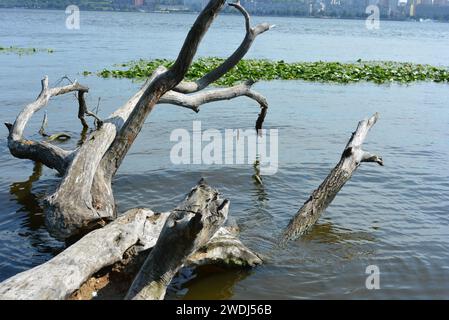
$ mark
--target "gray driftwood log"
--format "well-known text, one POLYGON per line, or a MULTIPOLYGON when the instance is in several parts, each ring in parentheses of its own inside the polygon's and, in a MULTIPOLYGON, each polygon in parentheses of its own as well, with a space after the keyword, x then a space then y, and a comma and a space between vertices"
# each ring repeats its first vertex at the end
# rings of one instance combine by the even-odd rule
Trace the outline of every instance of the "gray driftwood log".
POLYGON ((16 275, 0 284, 0 299, 27 300, 33 299, 42 300, 66 299, 94 274, 103 268, 121 261, 125 253, 131 249, 137 253, 151 249, 148 259, 137 278, 135 288, 141 283, 145 286, 149 278, 143 276, 148 272, 153 280, 164 273, 163 282, 158 282, 159 290, 157 294, 150 290, 151 294, 138 296, 145 298, 163 298, 165 288, 182 265, 194 267, 209 264, 215 264, 232 267, 253 267, 262 263, 259 256, 243 245, 232 233, 222 226, 227 217, 229 202, 219 198, 216 191, 202 182, 191 191, 184 201, 173 212, 155 213, 149 209, 133 209, 103 228, 93 231, 46 263, 16 275))
POLYGON ((307 231, 310 227, 314 225, 324 211, 329 205, 343 186, 352 176, 354 172, 362 162, 375 162, 383 167, 383 161, 381 157, 362 150, 362 145, 369 131, 379 118, 377 113, 368 119, 359 122, 357 129, 352 135, 342 154, 340 161, 330 173, 319 187, 314 191, 310 197, 299 210, 295 216, 290 222, 283 234, 280 244, 284 245, 287 241, 296 239, 307 231))
POLYGON ((203 37, 219 12, 225 4, 225 0, 211 0, 199 15, 188 34, 175 62, 169 69, 161 67, 156 70, 139 91, 122 106, 106 119, 100 120, 98 116, 88 110, 85 99, 89 89, 76 83, 60 88, 48 88, 48 78, 44 78, 42 91, 37 100, 24 108, 17 118, 14 124, 6 124, 9 131, 8 144, 11 154, 19 158, 38 161, 48 167, 56 169, 63 177, 56 191, 45 200, 44 207, 47 227, 52 235, 60 239, 81 235, 91 230, 101 227, 114 220, 117 216, 112 185, 112 181, 121 163, 140 131, 146 119, 156 105, 166 103, 186 107, 198 113, 200 105, 211 102, 230 99, 240 96, 246 96, 256 101, 261 109, 256 125, 257 130, 261 128, 267 112, 268 104, 263 96, 251 89, 252 81, 234 87, 202 91, 225 74, 243 58, 250 48, 257 36, 270 29, 271 26, 265 23, 251 27, 250 16, 238 2, 232 5, 244 15, 246 29, 246 34, 241 44, 232 55, 219 66, 195 82, 183 82, 184 77, 190 66, 203 37), (46 106, 50 98, 70 92, 77 92, 79 108, 78 116, 84 128, 87 124, 85 116, 95 117, 97 127, 77 150, 64 150, 48 142, 31 141, 23 137, 24 128, 34 113, 46 106))
POLYGON ((213 236, 227 219, 229 207, 229 200, 221 199, 217 191, 211 188, 201 181, 182 204, 173 210, 166 221, 155 246, 150 253, 129 289, 126 299, 143 300, 159 300, 164 298, 167 287, 175 275, 190 255, 208 243, 213 236))

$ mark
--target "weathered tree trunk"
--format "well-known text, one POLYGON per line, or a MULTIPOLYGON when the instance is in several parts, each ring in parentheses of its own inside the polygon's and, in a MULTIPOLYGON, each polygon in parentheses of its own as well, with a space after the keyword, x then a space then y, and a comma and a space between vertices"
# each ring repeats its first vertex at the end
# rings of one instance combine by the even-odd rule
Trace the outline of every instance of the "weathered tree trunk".
POLYGON ((76 82, 68 86, 56 88, 49 88, 48 83, 48 79, 46 76, 42 81, 42 88, 38 97, 34 102, 27 105, 17 117, 14 124, 5 123, 9 131, 8 140, 8 146, 12 155, 18 158, 31 160, 40 162, 50 168, 55 169, 60 173, 64 173, 74 152, 66 151, 48 142, 37 142, 24 138, 23 133, 28 122, 33 115, 48 104, 50 98, 72 92, 76 91, 80 92, 89 91, 86 87, 82 86, 76 82))
POLYGON ((289 240, 294 240, 300 236, 316 223, 318 219, 347 181, 351 178, 353 173, 362 162, 375 162, 383 166, 382 158, 362 150, 362 145, 371 127, 377 122, 378 116, 377 113, 370 118, 359 122, 357 129, 352 135, 343 153, 340 161, 323 182, 312 194, 290 222, 282 237, 281 244, 285 244, 289 240))
MULTIPOLYGON (((176 272, 182 265, 193 266, 208 264, 216 264, 232 266, 254 266, 262 263, 261 259, 244 245, 225 228, 220 228, 228 214, 228 200, 220 200, 216 191, 203 182, 190 192, 185 201, 170 213, 155 213, 148 209, 133 209, 103 228, 93 231, 48 262, 27 271, 18 274, 0 284, 0 299, 30 300, 65 299, 76 290, 94 274, 103 268, 121 261, 126 251, 142 252, 152 248, 150 256, 159 255, 154 269, 164 274, 170 274, 167 285, 176 272), (182 227, 195 228, 187 232, 180 232, 182 227), (177 270, 170 269, 170 265, 177 265, 177 270), (185 252, 189 258, 177 254, 185 252), (198 241, 190 241, 189 237, 193 237, 198 241), (162 261, 171 262, 167 265, 162 261), (188 220, 191 224, 185 224, 188 220)), ((142 270, 157 272, 144 266, 142 270)))
POLYGON ((271 28, 267 23, 251 28, 248 14, 239 3, 233 4, 244 16, 246 25, 246 35, 241 45, 224 63, 195 83, 185 82, 180 84, 189 68, 204 35, 225 2, 224 0, 211 0, 200 14, 189 32, 176 61, 170 69, 158 68, 139 91, 123 106, 112 114, 108 119, 101 120, 87 108, 84 98, 89 89, 76 83, 66 87, 48 89, 48 79, 44 80, 42 93, 35 102, 27 106, 17 119, 14 125, 6 124, 10 132, 8 143, 11 152, 14 156, 39 161, 51 168, 55 168, 64 176, 56 191, 45 200, 46 225, 52 235, 60 239, 81 235, 91 230, 105 225, 115 219, 117 215, 112 187, 112 180, 126 154, 143 126, 145 120, 156 104, 168 103, 186 107, 198 113, 200 105, 215 101, 231 99, 240 96, 246 96, 258 102, 261 109, 255 128, 260 129, 267 113, 268 103, 264 97, 251 89, 252 81, 230 88, 200 92, 222 76, 238 63, 248 51, 257 36, 271 28), (34 113, 48 103, 50 97, 71 92, 78 91, 79 112, 78 116, 84 128, 88 125, 83 116, 95 117, 98 125, 97 129, 87 138, 79 149, 72 151, 66 151, 47 142, 37 142, 23 139, 22 133, 28 121, 34 113), (196 93, 189 96, 185 93, 196 93))
POLYGON ((164 298, 166 290, 172 279, 190 255, 205 245, 224 223, 228 215, 229 201, 225 199, 220 199, 218 192, 202 182, 188 195, 187 199, 170 214, 161 232, 156 244, 135 279, 125 299, 144 300, 160 300, 164 298))

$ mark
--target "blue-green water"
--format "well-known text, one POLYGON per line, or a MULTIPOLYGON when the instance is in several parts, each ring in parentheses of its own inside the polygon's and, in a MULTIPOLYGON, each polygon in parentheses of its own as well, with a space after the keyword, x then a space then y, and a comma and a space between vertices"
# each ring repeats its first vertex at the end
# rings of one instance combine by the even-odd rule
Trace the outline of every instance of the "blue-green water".
MULTIPOLYGON (((162 104, 151 115, 116 176, 114 188, 120 211, 143 205, 158 210, 170 210, 202 176, 231 200, 231 214, 240 226, 242 242, 268 258, 266 264, 249 272, 201 273, 186 284, 182 294, 186 298, 282 299, 299 298, 447 298, 449 291, 449 135, 448 86, 443 84, 421 83, 406 86, 392 85, 356 84, 343 86, 292 81, 260 82, 254 87, 268 98, 271 105, 265 127, 279 129, 279 173, 264 177, 263 187, 253 183, 253 166, 175 166, 170 163, 170 133, 177 128, 191 129, 193 120, 202 120, 203 129, 247 128, 253 126, 259 110, 253 102, 244 98, 208 105, 198 114, 162 104), (289 220, 336 163, 357 122, 377 111, 382 116, 367 138, 366 149, 384 156, 385 167, 363 164, 339 194, 318 224, 310 233, 284 250, 274 249, 274 245, 289 220), (365 289, 365 270, 368 265, 377 265, 380 269, 381 289, 373 291, 365 289)), ((66 29, 64 11, 0 10, 0 45, 53 48, 55 53, 24 56, 0 54, 0 122, 11 122, 25 104, 33 100, 39 92, 41 78, 48 74, 53 85, 65 74, 91 87, 88 102, 93 106, 101 96, 100 115, 104 118, 129 98, 140 85, 126 80, 85 78, 79 73, 85 70, 99 70, 117 63, 140 58, 174 58, 196 15, 81 12, 81 30, 72 32, 66 29)), ((277 27, 258 38, 248 56, 254 58, 283 59, 287 61, 318 60, 354 61, 358 59, 407 61, 449 66, 449 24, 382 21, 380 31, 365 30, 364 21, 327 20, 269 17, 254 17, 255 22, 268 21, 277 27)), ((6 127, 0 134, 0 280, 44 262, 62 250, 65 245, 49 237, 43 222, 42 199, 55 189, 60 178, 55 172, 12 157, 6 147, 6 127)), ((226 56, 234 50, 243 36, 243 23, 240 16, 219 16, 198 51, 200 56, 226 56)), ((75 98, 68 96, 52 100, 48 108, 49 132, 70 132, 75 137, 61 146, 73 148, 80 132, 75 98)), ((41 111, 30 124, 26 135, 36 138, 43 113, 41 111)))

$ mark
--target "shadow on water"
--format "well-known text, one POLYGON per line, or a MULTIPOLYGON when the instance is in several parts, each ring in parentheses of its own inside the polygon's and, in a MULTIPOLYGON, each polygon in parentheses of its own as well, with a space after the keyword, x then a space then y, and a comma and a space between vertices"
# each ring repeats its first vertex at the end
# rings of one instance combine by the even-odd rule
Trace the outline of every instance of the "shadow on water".
POLYGON ((193 270, 185 268, 180 273, 171 285, 170 294, 169 298, 173 299, 194 300, 222 300, 231 299, 234 295, 234 286, 246 278, 251 274, 251 270, 247 269, 233 269, 223 268, 216 266, 210 265, 208 266, 202 266, 193 270))
POLYGON ((15 211, 18 213, 25 213, 21 222, 21 228, 18 234, 21 238, 29 242, 32 247, 37 248, 39 254, 49 254, 45 260, 47 260, 61 252, 65 248, 65 244, 55 239, 49 235, 45 225, 45 219, 43 207, 40 202, 41 196, 33 192, 33 184, 41 178, 43 171, 43 165, 35 161, 32 173, 26 181, 19 182, 15 182, 10 185, 10 194, 14 196, 16 202, 21 206, 15 211))
POLYGON ((32 173, 29 178, 25 181, 21 182, 15 182, 11 184, 10 189, 10 194, 15 196, 17 203, 21 205, 21 208, 16 212, 23 212, 27 213, 27 218, 25 221, 24 227, 32 231, 35 231, 41 228, 44 224, 43 208, 39 205, 39 198, 32 191, 33 183, 39 180, 42 174, 43 166, 40 162, 35 162, 32 173))
POLYGON ((357 242, 374 242, 375 238, 372 233, 364 232, 359 232, 349 229, 336 226, 330 221, 326 221, 324 217, 324 221, 319 223, 312 227, 310 231, 302 236, 298 241, 301 242, 308 242, 313 241, 325 244, 333 244, 346 243, 350 241, 357 242))
MULTIPOLYGON (((299 239, 287 246, 280 256, 276 257, 276 264, 288 267, 291 265, 291 259, 295 260, 298 250, 302 252, 301 257, 298 259, 309 265, 324 263, 329 264, 337 263, 341 264, 344 261, 355 261, 375 255, 377 239, 373 233, 354 230, 341 227, 328 220, 324 220, 313 226, 311 230, 299 239)), ((299 263, 296 260, 295 264, 299 263)))

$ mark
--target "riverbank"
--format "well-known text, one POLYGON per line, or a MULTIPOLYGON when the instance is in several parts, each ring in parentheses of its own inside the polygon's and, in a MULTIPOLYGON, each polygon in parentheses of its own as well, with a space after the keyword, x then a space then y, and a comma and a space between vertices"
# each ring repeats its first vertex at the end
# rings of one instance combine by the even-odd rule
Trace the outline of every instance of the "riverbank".
MULTIPOLYGON (((110 8, 92 8, 80 6, 80 11, 99 12, 119 12, 142 13, 153 13, 176 14, 197 14, 200 12, 193 10, 151 10, 136 8, 122 8, 118 9, 110 8)), ((347 15, 343 16, 323 15, 301 15, 285 13, 277 13, 263 14, 255 12, 257 13, 252 13, 252 16, 261 17, 293 17, 309 19, 336 20, 365 20, 368 15, 364 16, 357 16, 347 15)), ((441 22, 448 23, 449 19, 445 20, 436 20, 428 18, 398 17, 389 17, 381 16, 381 21, 395 21, 402 22, 400 21, 421 22, 441 22)), ((52 10, 57 11, 66 9, 66 6, 54 7, 45 7, 23 6, 4 6, 0 3, 0 9, 21 10, 52 10)), ((220 14, 229 15, 239 15, 239 13, 235 12, 231 9, 226 9, 220 14)))

